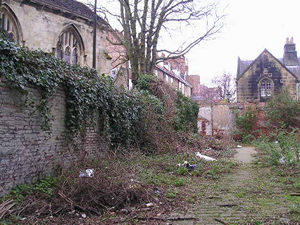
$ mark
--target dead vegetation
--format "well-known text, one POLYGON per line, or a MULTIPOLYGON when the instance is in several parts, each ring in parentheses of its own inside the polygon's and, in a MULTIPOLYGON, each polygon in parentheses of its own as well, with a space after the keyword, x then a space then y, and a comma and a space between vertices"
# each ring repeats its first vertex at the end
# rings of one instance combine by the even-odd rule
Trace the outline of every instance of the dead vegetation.
POLYGON ((34 221, 52 221, 47 224, 60 224, 62 219, 71 224, 72 220, 97 217, 104 224, 112 223, 111 215, 115 215, 118 222, 127 218, 143 220, 146 224, 150 221, 154 222, 158 220, 152 218, 159 218, 163 221, 176 219, 166 216, 175 209, 184 209, 191 194, 188 190, 188 186, 195 180, 204 179, 216 179, 220 174, 228 171, 233 164, 228 165, 222 161, 214 163, 202 161, 195 156, 194 151, 199 150, 213 157, 220 157, 226 148, 219 150, 223 140, 214 140, 206 141, 199 137, 188 138, 188 135, 178 135, 182 138, 168 145, 174 150, 171 152, 148 155, 143 154, 139 151, 134 151, 121 155, 111 154, 104 159, 84 162, 63 172, 56 182, 47 181, 52 185, 42 185, 45 181, 40 181, 35 186, 27 188, 20 188, 5 198, 11 202, 15 201, 16 205, 6 210, 5 220, 14 224, 34 224, 34 221), (177 166, 178 163, 182 163, 186 160, 199 166, 194 172, 177 166), (80 172, 92 167, 95 172, 93 177, 79 177, 80 172), (213 142, 218 146, 218 150, 208 149, 213 142), (160 217, 162 212, 165 217, 160 217))
POLYGON ((151 94, 161 101, 163 105, 163 112, 159 113, 155 112, 155 105, 152 101, 153 97, 145 95, 146 100, 150 100, 144 125, 141 129, 145 129, 147 135, 138 140, 136 145, 132 145, 131 149, 123 147, 113 148, 106 158, 84 161, 63 172, 56 178, 43 179, 32 185, 21 185, 13 190, 11 194, 2 199, 2 204, 7 204, 7 200, 12 201, 16 204, 10 208, 5 205, 4 218, 7 224, 77 224, 79 218, 83 224, 112 224, 127 221, 141 220, 148 224, 152 222, 174 220, 185 220, 185 218, 177 217, 169 217, 168 214, 176 209, 185 209, 188 202, 193 201, 194 197, 190 191, 189 186, 201 179, 218 179, 222 173, 228 173, 235 164, 230 162, 222 161, 208 162, 202 161, 194 155, 196 151, 214 158, 219 158, 230 155, 231 140, 226 138, 202 137, 190 130, 182 131, 174 131, 173 120, 176 114, 178 93, 166 85, 157 80, 153 82, 145 82, 147 87, 151 89, 151 94), (94 168, 94 175, 90 177, 80 177, 80 172, 94 168), (180 165, 185 161, 197 166, 194 171, 180 165))

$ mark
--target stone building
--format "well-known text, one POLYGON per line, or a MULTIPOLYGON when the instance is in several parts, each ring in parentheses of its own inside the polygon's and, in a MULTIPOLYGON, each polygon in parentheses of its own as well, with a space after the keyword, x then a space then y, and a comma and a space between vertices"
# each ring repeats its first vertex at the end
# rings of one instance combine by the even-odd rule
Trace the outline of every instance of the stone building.
MULTIPOLYGON (((93 55, 93 11, 82 3, 72 0, 2 0, 2 26, 10 35, 12 39, 16 40, 19 44, 35 50, 40 49, 47 52, 52 52, 58 57, 72 64, 79 64, 82 66, 87 66, 92 67, 93 55)), ((108 73, 110 70, 110 64, 107 60, 107 56, 105 48, 106 30, 109 26, 104 20, 98 17, 97 38, 96 68, 99 73, 108 73)))
POLYGON ((296 46, 292 38, 288 38, 284 47, 284 53, 283 58, 275 58, 266 48, 255 60, 245 61, 238 59, 237 84, 237 102, 264 102, 280 92, 282 88, 286 88, 294 99, 298 101, 300 96, 300 60, 297 56, 296 46))

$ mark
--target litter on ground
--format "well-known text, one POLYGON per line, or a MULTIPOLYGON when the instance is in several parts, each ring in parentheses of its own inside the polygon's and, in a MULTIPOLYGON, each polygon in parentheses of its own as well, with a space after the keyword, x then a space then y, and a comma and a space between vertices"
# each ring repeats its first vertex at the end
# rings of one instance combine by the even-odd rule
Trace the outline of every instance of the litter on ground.
POLYGON ((185 160, 183 164, 177 164, 177 166, 181 167, 181 166, 186 168, 191 171, 191 170, 195 170, 198 166, 195 164, 191 164, 186 161, 185 160))
POLYGON ((208 156, 203 155, 198 152, 194 153, 196 154, 196 156, 207 161, 215 161, 217 160, 213 158, 208 156))
POLYGON ((79 177, 90 177, 90 178, 94 176, 94 169, 86 169, 85 171, 81 171, 79 177))

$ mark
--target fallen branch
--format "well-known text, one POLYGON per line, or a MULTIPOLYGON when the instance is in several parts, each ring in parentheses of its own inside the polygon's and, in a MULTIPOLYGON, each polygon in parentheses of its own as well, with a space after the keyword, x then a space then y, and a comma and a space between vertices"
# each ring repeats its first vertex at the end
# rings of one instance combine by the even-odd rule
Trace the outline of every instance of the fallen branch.
POLYGON ((75 203, 63 193, 60 191, 58 193, 59 197, 60 196, 67 202, 71 205, 71 209, 73 212, 75 204, 75 203))
POLYGON ((293 196, 300 196, 300 193, 291 193, 288 195, 293 196))
POLYGON ((198 218, 194 217, 134 217, 134 219, 143 220, 153 220, 168 221, 177 221, 192 220, 198 220, 198 218))
POLYGON ((217 206, 221 207, 230 207, 239 206, 236 204, 221 204, 217 206))
POLYGON ((222 221, 222 220, 215 218, 214 220, 222 224, 227 225, 227 223, 222 221))
POLYGON ((2 219, 5 215, 15 204, 13 200, 7 200, 0 204, 0 219, 2 219))
POLYGON ((57 193, 67 202, 71 205, 71 210, 75 210, 73 209, 76 208, 82 210, 84 212, 89 211, 94 213, 99 216, 101 215, 95 210, 89 207, 90 208, 84 208, 79 205, 74 203, 74 201, 69 198, 63 193, 60 191, 57 193))

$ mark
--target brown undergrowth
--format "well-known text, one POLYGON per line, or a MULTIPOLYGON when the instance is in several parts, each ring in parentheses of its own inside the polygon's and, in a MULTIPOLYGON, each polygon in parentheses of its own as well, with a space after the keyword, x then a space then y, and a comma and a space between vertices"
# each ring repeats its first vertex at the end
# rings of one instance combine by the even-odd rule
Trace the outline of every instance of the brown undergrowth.
MULTIPOLYGON (((189 125, 193 123, 195 115, 184 109, 184 102, 181 106, 182 111, 178 112, 178 93, 166 85, 157 81, 145 84, 150 86, 150 92, 156 99, 145 93, 145 101, 149 103, 145 120, 140 128, 144 135, 129 148, 119 146, 107 154, 104 158, 85 161, 80 162, 69 169, 65 169, 57 178, 49 178, 41 180, 32 185, 21 185, 13 190, 11 194, 5 197, 2 202, 8 199, 13 199, 16 205, 4 213, 5 224, 78 224, 77 220, 96 217, 98 222, 84 223, 88 224, 111 224, 115 221, 120 222, 127 220, 133 222, 137 215, 148 218, 154 215, 167 214, 177 208, 184 208, 187 202, 194 200, 189 191, 189 185, 202 179, 218 179, 221 173, 228 172, 235 164, 220 160, 213 162, 202 161, 194 155, 196 151, 211 157, 220 158, 229 156, 232 152, 230 148, 231 140, 225 138, 203 137, 189 129, 189 125), (187 121, 185 130, 174 130, 174 117, 180 115, 178 121, 187 121), (79 173, 87 169, 94 169, 94 177, 79 177, 79 173), (191 171, 184 167, 177 167, 185 161, 196 165, 197 169, 191 171), (160 100, 164 110, 160 111, 161 107, 160 100)), ((187 100, 188 104, 193 105, 187 100)))
POLYGON ((118 221, 125 219, 132 221, 138 216, 150 217, 162 213, 167 214, 178 208, 184 208, 188 200, 193 201, 187 187, 200 179, 217 179, 220 174, 228 171, 234 165, 221 162, 208 162, 202 161, 195 156, 194 152, 199 151, 212 157, 221 158, 228 149, 223 140, 212 139, 205 139, 196 135, 192 137, 178 133, 178 140, 168 143, 173 151, 169 151, 148 155, 132 150, 121 155, 119 150, 117 155, 112 152, 102 159, 82 162, 63 172, 52 185, 40 186, 43 180, 29 187, 16 189, 5 199, 14 199, 17 205, 8 211, 5 218, 6 224, 33 224, 37 221, 47 224, 60 224, 61 220, 70 221, 67 223, 72 225, 72 221, 86 216, 89 218, 94 217, 101 218, 103 224, 108 224, 116 219, 118 221), (185 161, 198 165, 196 171, 190 171, 185 168, 176 166, 179 164, 185 161), (94 177, 79 177, 80 172, 90 168, 95 170, 94 177))

